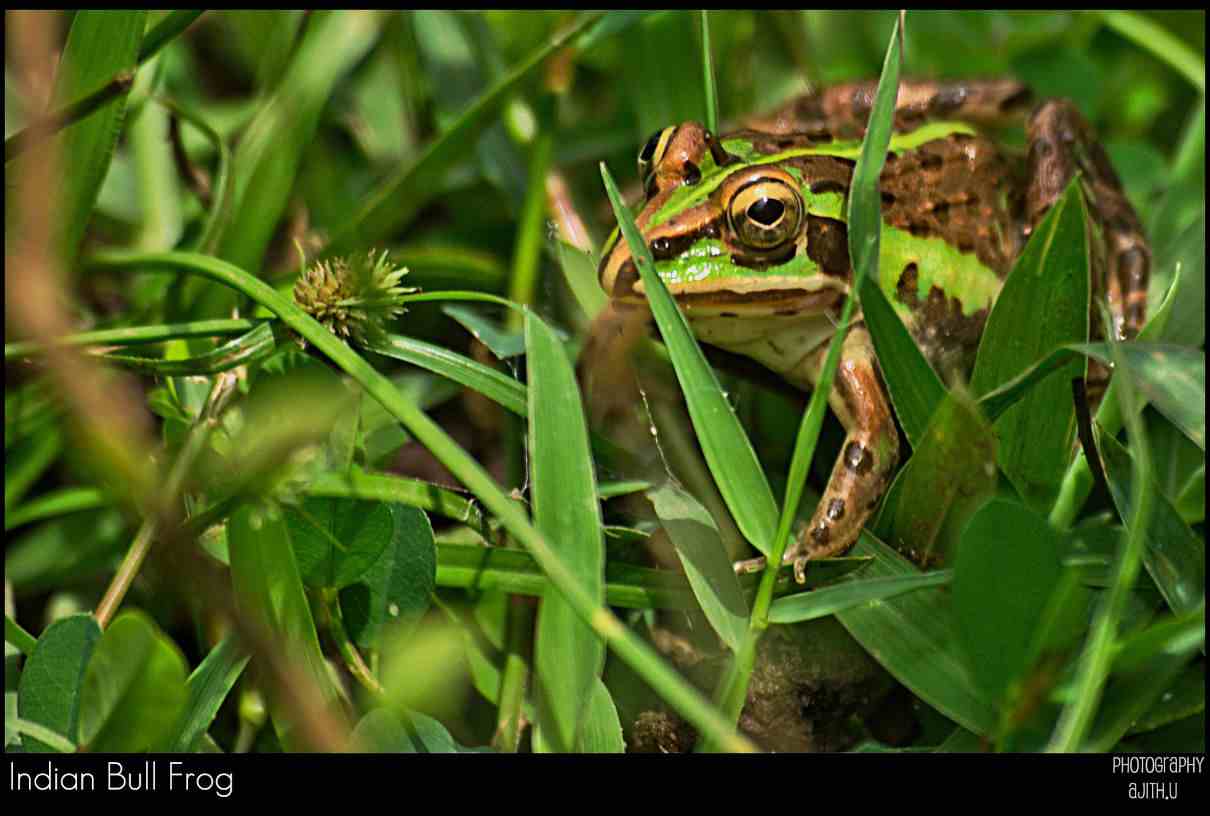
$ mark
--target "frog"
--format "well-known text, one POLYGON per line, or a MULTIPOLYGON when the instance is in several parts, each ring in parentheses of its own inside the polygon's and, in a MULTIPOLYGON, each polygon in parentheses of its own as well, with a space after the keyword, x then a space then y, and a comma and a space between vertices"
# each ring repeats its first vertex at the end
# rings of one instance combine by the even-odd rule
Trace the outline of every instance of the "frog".
MULTIPOLYGON (((1077 175, 1092 219, 1092 302, 1108 301, 1109 326, 1093 311, 1094 334, 1128 340, 1138 335, 1146 314, 1151 254, 1142 226, 1103 147, 1072 100, 1036 98, 1027 86, 1009 77, 947 81, 904 79, 899 85, 889 149, 879 179, 881 227, 877 283, 925 357, 946 383, 969 374, 992 305, 1031 234, 1077 175), (993 134, 1015 124, 1024 126, 1025 151, 999 144, 993 134)), ((640 149, 637 165, 644 193, 635 220, 660 276, 700 342, 749 358, 799 390, 814 389, 853 282, 847 239, 846 203, 878 83, 857 80, 798 97, 717 137, 698 121, 660 128, 640 149)), ((844 330, 840 358, 827 403, 844 428, 845 438, 812 518, 799 528, 784 555, 801 584, 809 560, 843 554, 852 546, 884 496, 899 461, 901 446, 890 399, 869 331, 859 310, 844 330)), ((646 309, 646 292, 629 247, 616 228, 602 249, 598 278, 614 309, 646 309)), ((1096 396, 1103 392, 1108 372, 1089 367, 1087 389, 1096 396)))

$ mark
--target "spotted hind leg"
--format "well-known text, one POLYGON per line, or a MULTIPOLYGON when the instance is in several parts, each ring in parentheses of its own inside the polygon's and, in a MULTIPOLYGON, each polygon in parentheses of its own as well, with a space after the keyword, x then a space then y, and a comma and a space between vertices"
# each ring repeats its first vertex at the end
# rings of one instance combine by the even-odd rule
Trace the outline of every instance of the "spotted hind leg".
MULTIPOLYGON (((841 554, 851 547, 885 491, 898 459, 898 437, 884 385, 878 371, 870 336, 864 324, 857 324, 847 334, 829 400, 830 406, 847 431, 841 454, 835 464, 824 493, 814 514, 786 555, 786 561, 794 563, 796 580, 803 583, 807 560, 841 554)), ((828 351, 825 345, 802 362, 807 378, 816 383, 828 351)))

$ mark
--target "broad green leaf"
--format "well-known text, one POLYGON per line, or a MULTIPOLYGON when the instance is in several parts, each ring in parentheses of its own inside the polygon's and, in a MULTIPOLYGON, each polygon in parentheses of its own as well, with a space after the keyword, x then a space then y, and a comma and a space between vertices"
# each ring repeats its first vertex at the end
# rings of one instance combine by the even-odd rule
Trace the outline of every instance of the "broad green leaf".
MULTIPOLYGON (((102 632, 91 614, 80 614, 57 620, 40 635, 36 649, 26 662, 19 682, 17 703, 19 716, 23 719, 43 726, 54 732, 74 740, 79 732, 81 691, 87 666, 102 632)), ((51 752, 53 748, 27 735, 21 739, 26 752, 51 752)))
POLYGON ((393 532, 379 559, 354 583, 343 588, 339 594, 344 628, 357 644, 364 647, 376 647, 383 625, 414 625, 427 610, 436 579, 436 552, 431 525, 423 510, 399 504, 381 505, 389 508, 393 523, 393 532))
POLYGON ((377 708, 366 714, 357 725, 352 734, 353 743, 358 749, 374 753, 445 753, 478 752, 477 749, 464 748, 457 743, 441 723, 432 718, 417 712, 397 712, 384 708, 377 708))
POLYGON ((159 745, 175 724, 186 702, 186 663, 177 646, 142 612, 130 611, 119 614, 104 632, 89 661, 80 698, 80 742, 91 752, 145 752, 159 745))
POLYGON ((691 495, 670 483, 647 492, 665 531, 672 542, 690 584, 705 616, 715 631, 727 646, 736 651, 748 627, 749 608, 731 562, 711 516, 691 495))
MULTIPOLYGON (((300 675, 315 685, 318 693, 326 699, 336 699, 336 693, 321 651, 317 634, 290 539, 288 526, 280 511, 271 507, 260 507, 247 504, 238 508, 230 518, 227 526, 230 566, 237 604, 242 614, 276 642, 287 656, 298 665, 300 675)), ((291 727, 282 709, 275 704, 273 714, 280 735, 288 742, 291 727)))
POLYGON ((954 564, 953 608, 959 636, 971 673, 989 698, 1001 699, 1009 685, 1025 672, 1034 639, 1053 589, 1060 580, 1061 537, 1043 519, 1019 504, 996 498, 973 515, 962 536, 954 564))
POLYGON ((250 658, 233 635, 229 635, 211 650, 186 681, 187 698, 180 715, 159 749, 171 753, 185 753, 193 751, 210 726, 219 709, 241 675, 250 658))
POLYGON ((485 126, 492 120, 522 82, 549 57, 584 32, 587 27, 601 18, 600 14, 585 14, 578 19, 575 25, 557 35, 499 80, 485 93, 476 99, 458 119, 410 163, 403 166, 372 193, 364 207, 342 226, 336 229, 324 254, 331 255, 345 253, 382 240, 409 223, 415 216, 440 190, 440 184, 451 166, 476 143, 485 126))
POLYGON ((625 743, 618 712, 608 689, 600 678, 595 678, 577 737, 576 751, 583 753, 625 753, 625 743))
MULTIPOLYGON (((964 655, 953 637, 956 625, 947 593, 938 589, 917 591, 836 612, 838 620, 888 672, 929 705, 970 731, 984 735, 990 734, 996 725, 996 713, 987 695, 973 681, 964 655)), ((918 570, 886 545, 864 533, 850 554, 873 556, 873 561, 862 571, 862 579, 882 578, 918 575, 918 570)))
MULTIPOLYGON (((1200 350, 1168 345, 1135 342, 1120 344, 1117 349, 1121 362, 1148 401, 1179 428, 1204 451, 1205 447, 1205 353, 1200 350)), ((1074 348, 1107 363, 1113 363, 1109 343, 1082 344, 1074 348)))
POLYGON ((1131 724, 1130 733, 1142 733, 1164 727, 1199 714, 1204 714, 1206 697, 1206 671, 1203 663, 1195 663, 1184 668, 1176 679, 1153 705, 1139 718, 1131 724))
MULTIPOLYGON (((1205 542, 1185 523, 1160 489, 1156 488, 1146 538, 1143 563, 1173 612, 1181 615, 1205 601, 1205 542)), ((1097 441, 1113 501, 1124 521, 1128 523, 1132 515, 1132 456, 1121 444, 1108 435, 1098 432, 1097 441)))
POLYGON ((997 488, 996 439, 989 424, 965 392, 956 390, 947 393, 934 413, 914 454, 896 480, 897 492, 894 507, 887 500, 887 510, 894 510, 893 545, 919 563, 926 564, 951 552, 970 517, 997 488))
MULTIPOLYGON (((529 378, 529 444, 531 463, 533 515, 538 530, 557 548, 571 572, 599 603, 604 601, 604 545, 586 422, 575 377, 562 341, 533 313, 526 316, 525 329, 529 378)), ((604 664, 604 643, 556 590, 546 592, 537 615, 534 658, 539 692, 539 729, 545 744, 557 750, 571 750, 586 701, 604 664)))
MULTIPOLYGON (((1078 179, 1074 181, 1035 230, 1009 275, 989 317, 979 349, 971 383, 973 392, 982 396, 1009 381, 1060 344, 1086 342, 1088 335, 1089 295, 1089 269, 1086 214, 1078 179)), ((1032 389, 1022 401, 1005 411, 996 422, 1001 468, 1028 505, 1037 510, 1050 508, 1070 458, 1075 430, 1075 416, 1070 381, 1083 373, 1083 361, 1074 362, 1032 389)))
POLYGON ((283 511, 298 568, 305 584, 313 588, 340 588, 350 585, 362 577, 378 559, 391 542, 394 525, 392 512, 387 504, 343 499, 309 497, 297 506, 285 506, 283 511))
POLYGON ((601 171, 615 216, 639 269, 650 307, 667 347, 686 400, 692 422, 711 472, 726 503, 742 533, 754 547, 768 556, 776 532, 777 508, 767 480, 749 440, 695 339, 684 316, 656 272, 650 250, 640 235, 606 167, 602 162, 601 171))
POLYGON ((814 591, 799 593, 780 598, 771 605, 769 619, 771 623, 784 624, 798 623, 836 614, 841 611, 863 604, 875 604, 886 599, 919 589, 949 585, 952 579, 952 570, 942 570, 915 575, 905 575, 863 580, 859 578, 814 591))

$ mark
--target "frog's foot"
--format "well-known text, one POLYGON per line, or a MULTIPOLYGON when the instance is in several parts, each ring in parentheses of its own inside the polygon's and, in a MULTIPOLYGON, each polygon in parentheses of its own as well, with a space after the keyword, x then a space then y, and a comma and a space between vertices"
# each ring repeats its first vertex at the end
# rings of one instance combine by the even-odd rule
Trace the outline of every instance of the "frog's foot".
MULTIPOLYGON (((801 530, 787 555, 787 560, 794 563, 796 581, 804 583, 807 560, 841 554, 848 550, 858 538, 863 526, 882 497, 898 459, 898 437, 885 388, 877 370, 871 338, 864 324, 856 324, 846 336, 829 403, 848 433, 840 456, 835 464, 826 489, 810 522, 801 530)), ((817 375, 827 351, 824 347, 812 362, 817 375)))
MULTIPOLYGON (((1069 100, 1051 100, 1040 106, 1030 118, 1027 129, 1029 144, 1029 185, 1025 201, 1028 225, 1031 232, 1058 199, 1076 172, 1081 173, 1093 217, 1101 228, 1102 240, 1093 244, 1093 296, 1104 296, 1108 301, 1113 320, 1112 330, 1117 339, 1124 340, 1136 337, 1145 320, 1151 261, 1150 251, 1137 215, 1128 200, 1103 148, 1094 138, 1090 126, 1069 100)), ((1090 383, 1090 393, 1098 384, 1094 381, 1090 383)))

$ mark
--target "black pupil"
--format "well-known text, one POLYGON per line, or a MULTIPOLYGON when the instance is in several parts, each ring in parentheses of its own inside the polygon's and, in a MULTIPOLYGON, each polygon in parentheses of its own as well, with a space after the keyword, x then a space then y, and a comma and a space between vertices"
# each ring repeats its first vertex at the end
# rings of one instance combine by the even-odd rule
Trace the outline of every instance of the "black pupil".
POLYGON ((771 198, 761 198, 748 207, 747 214, 750 219, 765 226, 770 226, 776 223, 785 211, 784 204, 779 200, 771 198))
POLYGON ((651 136, 642 149, 639 155, 640 161, 649 163, 653 157, 659 141, 662 131, 656 132, 651 136))

